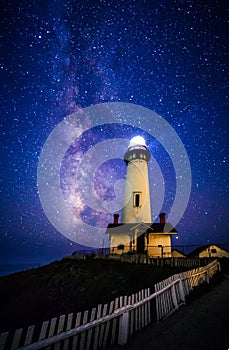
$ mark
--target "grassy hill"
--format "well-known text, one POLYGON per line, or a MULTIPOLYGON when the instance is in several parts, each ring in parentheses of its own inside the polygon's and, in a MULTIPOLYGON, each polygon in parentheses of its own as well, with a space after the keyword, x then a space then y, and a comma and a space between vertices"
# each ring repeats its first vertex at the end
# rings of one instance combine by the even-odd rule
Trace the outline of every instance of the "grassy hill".
POLYGON ((73 312, 75 313, 80 311, 89 310, 101 303, 109 302, 122 295, 130 295, 144 288, 150 287, 152 292, 155 283, 186 269, 165 267, 161 268, 146 265, 123 263, 115 261, 97 260, 76 260, 64 259, 45 266, 7 276, 0 277, 0 332, 14 329, 40 323, 54 317, 73 312))

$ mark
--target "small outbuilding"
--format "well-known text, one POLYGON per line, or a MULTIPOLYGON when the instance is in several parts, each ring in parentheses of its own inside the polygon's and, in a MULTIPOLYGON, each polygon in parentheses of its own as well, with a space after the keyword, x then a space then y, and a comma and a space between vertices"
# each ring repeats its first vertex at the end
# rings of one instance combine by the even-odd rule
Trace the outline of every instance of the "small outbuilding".
POLYGON ((199 247, 188 254, 188 257, 199 258, 206 258, 204 257, 211 258, 229 258, 229 251, 226 250, 226 249, 214 244, 209 244, 211 245, 207 245, 199 247))

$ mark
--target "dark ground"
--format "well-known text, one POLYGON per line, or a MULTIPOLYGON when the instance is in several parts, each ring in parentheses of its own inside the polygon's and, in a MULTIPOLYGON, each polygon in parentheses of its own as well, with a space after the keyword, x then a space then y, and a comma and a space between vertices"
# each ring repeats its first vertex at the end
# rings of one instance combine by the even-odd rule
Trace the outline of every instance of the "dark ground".
POLYGON ((126 345, 122 347, 117 347, 114 349, 131 350, 145 349, 162 350, 229 350, 229 276, 225 276, 221 283, 211 287, 208 291, 193 297, 186 305, 166 319, 157 324, 153 323, 144 330, 134 335, 126 345))
POLYGON ((64 259, 45 266, 7 276, 0 277, 0 333, 6 331, 13 331, 17 328, 25 328, 34 324, 39 326, 43 321, 47 321, 54 317, 74 312, 75 313, 91 309, 99 304, 109 303, 117 297, 124 295, 130 295, 139 291, 142 289, 150 287, 152 293, 154 284, 172 275, 185 270, 185 268, 153 267, 151 265, 123 263, 114 261, 98 260, 72 260, 64 259))

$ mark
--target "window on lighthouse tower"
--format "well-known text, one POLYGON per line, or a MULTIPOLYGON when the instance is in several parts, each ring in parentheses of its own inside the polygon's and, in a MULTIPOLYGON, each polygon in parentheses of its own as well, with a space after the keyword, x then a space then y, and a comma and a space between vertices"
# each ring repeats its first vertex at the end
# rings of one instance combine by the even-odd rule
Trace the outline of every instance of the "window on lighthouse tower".
POLYGON ((139 192, 134 192, 134 197, 133 195, 134 201, 134 207, 140 207, 141 205, 141 193, 139 192))

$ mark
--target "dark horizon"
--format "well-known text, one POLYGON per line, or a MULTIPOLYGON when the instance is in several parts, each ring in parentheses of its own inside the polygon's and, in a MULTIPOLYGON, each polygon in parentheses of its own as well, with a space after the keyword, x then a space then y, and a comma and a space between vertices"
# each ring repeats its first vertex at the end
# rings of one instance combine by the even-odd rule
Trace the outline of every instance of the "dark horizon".
MULTIPOLYGON (((81 254, 79 255, 88 254, 93 254, 97 253, 104 254, 109 254, 109 248, 100 248, 94 249, 91 247, 84 247, 84 249, 77 249, 71 252, 67 255, 59 256, 53 259, 45 261, 39 262, 40 261, 34 262, 21 262, 23 261, 17 262, 15 261, 14 263, 10 262, 4 262, 0 261, 0 277, 5 276, 39 267, 45 266, 56 261, 59 261, 68 256, 71 256, 75 254, 81 254)), ((200 245, 195 244, 189 245, 179 245, 173 244, 171 249, 177 249, 186 255, 193 251, 197 248, 201 247, 205 247, 206 244, 200 245)), ((218 246, 223 249, 229 251, 229 243, 220 244, 215 242, 208 243, 207 245, 214 245, 218 246)), ((164 258, 167 259, 169 258, 164 258)))

